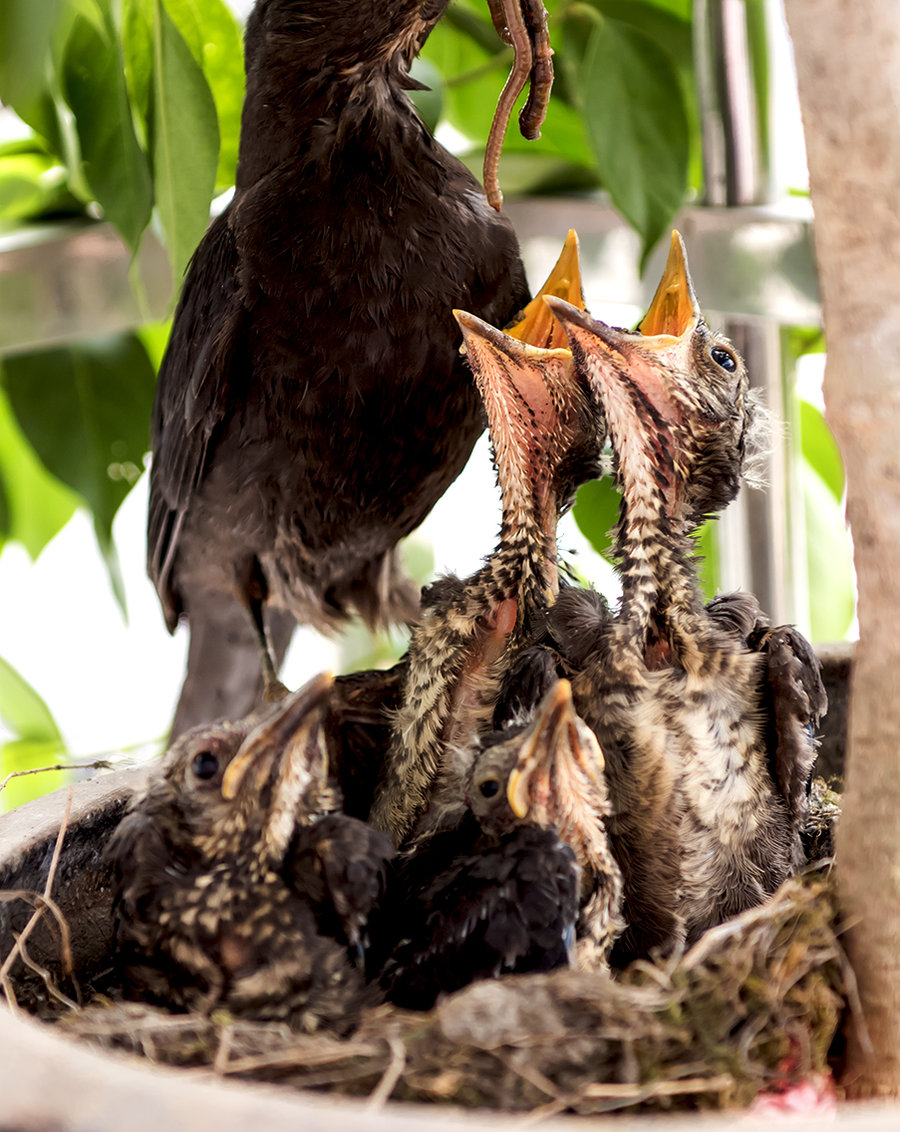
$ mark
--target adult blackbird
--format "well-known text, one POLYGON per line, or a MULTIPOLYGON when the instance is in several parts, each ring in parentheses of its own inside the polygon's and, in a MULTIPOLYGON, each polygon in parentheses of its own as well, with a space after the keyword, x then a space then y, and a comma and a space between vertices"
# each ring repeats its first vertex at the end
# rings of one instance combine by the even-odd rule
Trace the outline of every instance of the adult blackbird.
MULTIPOLYGON (((504 673, 520 648, 527 643, 537 615, 551 603, 558 588, 556 528, 559 515, 570 502, 578 485, 598 473, 598 422, 586 387, 576 378, 569 350, 537 348, 495 329, 469 313, 457 312, 469 361, 487 413, 502 503, 500 544, 481 569, 464 581, 452 575, 438 580, 423 595, 424 614, 413 630, 408 653, 404 701, 396 717, 386 773, 371 811, 372 824, 390 834, 396 845, 457 823, 463 812, 463 787, 468 769, 464 762, 478 733, 489 731, 504 673)), ((576 299, 581 294, 576 245, 572 236, 543 290, 553 292, 563 284, 576 299)), ((533 312, 517 332, 527 337, 533 328, 533 312)))
POLYGON ((505 972, 548 971, 579 958, 587 965, 601 964, 620 925, 621 876, 608 847, 605 825, 609 813, 601 753, 592 733, 575 715, 569 683, 560 680, 548 694, 530 724, 485 737, 475 756, 465 789, 466 815, 455 830, 438 833, 420 850, 407 853, 398 863, 392 927, 401 937, 381 979, 390 999, 401 1006, 428 1010, 439 995, 505 972))
POLYGON ((459 353, 459 331, 450 311, 459 306, 502 326, 521 310, 529 296, 514 234, 508 220, 488 205, 480 187, 462 164, 436 143, 411 106, 408 68, 448 0, 259 0, 248 21, 245 44, 247 80, 235 198, 210 227, 190 263, 160 375, 153 413, 147 569, 158 590, 170 631, 183 615, 192 630, 187 673, 172 734, 213 718, 240 718, 259 702, 261 667, 270 696, 281 690, 274 673, 296 620, 331 631, 356 610, 370 627, 415 616, 418 599, 395 560, 396 543, 420 522, 463 466, 484 424, 479 400, 459 353))
POLYGON ((606 755, 617 828, 628 849, 618 855, 626 876, 626 917, 639 928, 631 941, 641 951, 662 927, 676 933, 682 916, 689 942, 706 928, 765 899, 799 864, 803 802, 815 753, 813 732, 825 703, 817 663, 803 637, 790 627, 763 631, 752 648, 748 639, 757 630, 752 603, 743 611, 732 601, 730 616, 704 608, 690 535, 706 515, 719 511, 736 495, 758 420, 743 363, 729 342, 706 327, 694 294, 680 237, 675 232, 667 267, 651 308, 637 332, 614 329, 555 299, 548 302, 567 329, 576 364, 603 406, 614 451, 622 504, 616 544, 624 590, 618 616, 600 626, 592 657, 575 683, 576 705, 596 731, 606 755), (666 844, 679 868, 668 867, 658 850, 666 844))
POLYGON ((321 730, 322 707, 331 689, 331 677, 318 677, 278 705, 240 721, 201 725, 178 739, 112 837, 109 852, 115 864, 118 956, 128 993, 178 1009, 206 1011, 220 1005, 237 1015, 285 1021, 297 1029, 351 1029, 367 999, 361 964, 369 916, 382 895, 391 848, 386 838, 339 811, 340 796, 328 779, 321 730))

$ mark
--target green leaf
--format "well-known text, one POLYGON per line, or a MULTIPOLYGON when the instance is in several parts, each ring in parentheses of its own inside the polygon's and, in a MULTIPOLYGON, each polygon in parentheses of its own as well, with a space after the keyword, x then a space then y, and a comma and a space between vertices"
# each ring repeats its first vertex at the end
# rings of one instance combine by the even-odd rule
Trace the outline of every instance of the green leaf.
POLYGON ((105 557, 116 596, 123 602, 123 594, 111 532, 115 512, 141 473, 145 453, 149 446, 148 431, 156 374, 143 346, 135 335, 125 335, 6 359, 5 366, 7 392, 20 425, 47 469, 80 494, 92 511, 98 542, 105 557))
POLYGON ((0 656, 0 718, 9 730, 19 738, 36 742, 62 744, 61 734, 46 703, 29 683, 4 659, 0 656))
POLYGON ((153 0, 122 0, 121 30, 124 66, 127 85, 135 116, 143 131, 143 142, 147 145, 148 120, 149 116, 153 65, 153 0))
POLYGON ((73 23, 66 48, 63 81, 64 94, 74 116, 87 181, 109 220, 113 223, 133 253, 137 251, 152 211, 152 186, 146 159, 135 134, 125 77, 122 51, 110 16, 103 33, 89 20, 79 15, 73 23))
POLYGON ((851 540, 844 519, 843 508, 831 489, 809 464, 802 463, 800 470, 806 531, 811 636, 814 642, 841 640, 845 637, 853 619, 855 598, 851 540))
POLYGON ((222 0, 166 0, 166 6, 175 24, 181 32, 202 69, 213 97, 218 118, 219 150, 216 187, 223 190, 234 184, 237 163, 241 116, 245 90, 243 47, 240 28, 232 12, 222 0))
POLYGON ((843 463, 838 445, 821 411, 815 405, 803 400, 799 400, 799 424, 802 454, 805 461, 817 474, 839 503, 843 500, 845 476, 843 463))
POLYGON ((33 152, 0 156, 0 226, 31 218, 61 207, 67 201, 72 208, 76 203, 66 189, 66 171, 56 158, 43 154, 33 152))
POLYGON ((699 564, 698 572, 701 588, 707 600, 713 599, 720 590, 720 557, 717 536, 717 525, 715 520, 707 520, 699 529, 694 538, 697 556, 702 559, 699 564))
POLYGON ((604 19, 592 28, 579 74, 585 122, 600 174, 612 200, 643 239, 643 263, 681 205, 686 191, 690 146, 688 121, 680 81, 669 55, 644 34, 616 20, 604 19))
POLYGON ((8 539, 11 529, 11 513, 10 506, 2 476, 0 474, 0 548, 2 548, 4 542, 8 539))
MULTIPOLYGON (((0 781, 12 772, 29 770, 56 765, 66 760, 66 751, 61 742, 36 742, 26 739, 19 739, 0 744, 0 781)), ((71 775, 68 771, 27 775, 11 779, 0 793, 0 811, 5 812, 54 790, 65 784, 71 775)))
POLYGON ((692 63, 693 39, 690 12, 687 17, 680 16, 672 9, 649 0, 587 0, 604 16, 630 25, 646 35, 680 65, 690 67, 692 63))
POLYGON ((219 138, 216 109, 209 85, 183 37, 174 24, 162 0, 154 0, 153 73, 150 130, 156 198, 175 282, 179 282, 189 259, 206 229, 218 162, 219 138))
MULTIPOLYGON (((216 188, 222 190, 234 184, 238 154, 241 115, 245 88, 242 38, 238 22, 223 0, 166 0, 166 9, 207 80, 216 106, 220 139, 216 188)), ((150 109, 154 45, 154 0, 123 0, 123 36, 128 82, 139 118, 146 126, 150 109)))
POLYGON ((146 350, 154 369, 157 373, 163 357, 170 337, 172 325, 172 318, 163 321, 145 323, 135 331, 146 350))
POLYGON ((10 407, 5 393, 0 389, 0 476, 8 510, 8 525, 5 537, 22 543, 31 557, 36 558, 43 548, 71 518, 79 502, 75 494, 47 471, 22 433, 10 407))
POLYGON ((0 5, 0 101, 16 109, 34 103, 47 88, 47 66, 54 28, 60 6, 60 0, 4 0, 0 5))
POLYGON ((610 535, 619 518, 620 496, 612 480, 607 477, 583 484, 578 491, 573 511, 573 515, 577 525, 596 551, 603 557, 610 559, 612 555, 612 542, 610 535))

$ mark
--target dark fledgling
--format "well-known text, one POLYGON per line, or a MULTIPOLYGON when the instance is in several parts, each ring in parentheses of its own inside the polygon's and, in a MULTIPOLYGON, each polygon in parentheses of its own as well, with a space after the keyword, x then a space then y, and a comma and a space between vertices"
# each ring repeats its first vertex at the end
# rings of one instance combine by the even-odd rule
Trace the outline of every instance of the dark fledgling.
POLYGON ((763 901, 793 870, 801 858, 799 833, 815 748, 813 734, 825 702, 814 654, 794 629, 769 629, 751 598, 745 610, 732 598, 717 610, 704 608, 690 534, 706 516, 724 508, 737 493, 759 421, 743 362, 727 340, 709 330, 700 313, 677 232, 664 276, 639 331, 618 331, 552 299, 550 304, 567 329, 576 367, 587 378, 606 415, 623 499, 616 546, 624 589, 618 615, 600 622, 592 648, 574 684, 578 709, 595 729, 605 752, 627 896, 626 912, 635 953, 665 941, 667 918, 673 939, 683 916, 688 940, 727 917, 763 901))
MULTIPOLYGON (((439 579, 423 595, 423 617, 415 624, 409 648, 403 704, 396 717, 386 774, 372 809, 372 823, 389 833, 398 846, 456 825, 464 812, 463 793, 469 767, 466 761, 479 735, 490 731, 505 672, 532 633, 535 620, 550 604, 558 588, 556 528, 560 513, 569 505, 579 484, 597 473, 601 426, 586 388, 574 372, 569 350, 553 348, 553 323, 542 304, 535 301, 522 325, 505 334, 468 313, 456 312, 464 337, 467 356, 487 414, 501 498, 501 527, 498 547, 481 569, 464 581, 452 576, 439 579)), ((580 300, 577 248, 573 233, 543 290, 555 294, 558 288, 580 300)))
POLYGON ((547 696, 531 724, 486 737, 476 755, 465 790, 466 814, 455 830, 442 832, 400 858, 386 927, 401 937, 381 978, 391 1000, 402 1006, 427 1010, 438 997, 477 979, 495 977, 505 972, 545 971, 575 961, 576 954, 585 967, 602 963, 620 924, 621 877, 608 848, 605 824, 608 814, 602 756, 592 735, 574 713, 569 685, 560 681, 547 696))
POLYGON ((369 999, 361 972, 369 917, 383 893, 392 848, 384 836, 340 812, 340 794, 329 782, 321 727, 322 707, 331 687, 331 677, 318 677, 279 704, 238 722, 223 722, 195 728, 176 742, 114 834, 108 851, 115 866, 118 960, 128 994, 180 1010, 208 1011, 221 1005, 240 1017, 282 1020, 300 1030, 351 1030, 369 999))
POLYGON ((464 166, 434 141, 411 105, 409 67, 447 0, 258 0, 245 32, 247 82, 235 198, 209 228, 189 267, 160 375, 154 412, 147 562, 171 630, 183 616, 191 629, 188 671, 172 734, 213 718, 239 718, 256 706, 263 688, 278 692, 275 670, 297 620, 331 630, 357 611, 370 627, 416 616, 419 601, 395 559, 396 542, 418 525, 464 465, 484 424, 479 399, 461 355, 455 306, 502 326, 522 309, 529 295, 510 223, 488 205, 480 187, 464 166))

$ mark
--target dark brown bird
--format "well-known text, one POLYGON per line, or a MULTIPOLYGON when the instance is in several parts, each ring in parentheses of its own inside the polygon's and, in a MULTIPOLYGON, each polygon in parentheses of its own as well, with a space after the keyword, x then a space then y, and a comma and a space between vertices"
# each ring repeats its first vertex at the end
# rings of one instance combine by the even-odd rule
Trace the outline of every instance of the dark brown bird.
POLYGON ((339 812, 340 797, 327 780, 320 711, 331 687, 331 677, 318 677, 278 705, 241 721, 198 726, 177 741, 113 836, 109 852, 115 864, 119 959, 129 994, 176 1008, 206 1011, 221 1005, 237 1015, 285 1021, 302 1030, 352 1028, 367 1000, 361 967, 355 963, 365 945, 368 917, 382 895, 392 850, 387 839, 360 822, 339 812))
MULTIPOLYGON (((575 375, 569 350, 536 348, 497 330, 470 314, 456 312, 464 337, 467 356, 486 410, 502 500, 500 543, 483 568, 464 581, 452 576, 440 579, 423 594, 424 614, 413 630, 408 653, 404 702, 396 717, 386 775, 374 804, 370 820, 400 845, 419 834, 457 825, 462 815, 467 758, 479 733, 490 730, 503 675, 517 652, 527 641, 535 616, 550 605, 558 589, 556 530, 558 518, 581 482, 597 474, 599 453, 598 424, 587 390, 575 375)), ((581 297, 574 235, 542 291, 554 292, 563 278, 574 297, 581 297)), ((535 304, 523 333, 531 333, 535 304)))
POLYGON ((282 691, 274 673, 296 620, 330 631, 357 611, 369 626, 415 617, 418 598, 394 557, 397 541, 418 525, 464 465, 483 426, 481 406, 462 359, 452 307, 463 307, 501 326, 520 311, 529 296, 510 222, 488 205, 477 181, 427 131, 408 98, 410 64, 446 6, 446 0, 258 0, 248 22, 245 47, 247 80, 235 198, 209 228, 190 264, 160 375, 154 411, 147 562, 171 631, 184 616, 191 630, 188 670, 172 733, 216 717, 242 717, 260 701, 262 671, 271 697, 282 691))
POLYGON ((467 812, 457 829, 437 834, 420 851, 408 853, 399 861, 392 925, 403 936, 382 977, 392 1002, 427 1010, 439 996, 480 978, 495 977, 504 972, 546 971, 576 960, 587 967, 602 963, 620 924, 621 876, 608 847, 605 824, 608 814, 602 755, 592 733, 574 713, 570 685, 562 680, 546 695, 531 724, 485 737, 474 758, 465 792, 467 812))
POLYGON ((689 535, 704 517, 725 507, 737 492, 757 421, 744 364, 728 341, 708 328, 697 306, 680 237, 675 232, 667 267, 651 308, 637 332, 613 329, 552 298, 549 304, 567 328, 577 368, 590 383, 603 408, 613 446, 623 502, 616 542, 624 592, 618 616, 599 627, 594 655, 575 683, 576 703, 604 746, 615 814, 612 833, 622 835, 628 854, 618 853, 626 876, 626 916, 634 928, 636 951, 643 950, 667 924, 674 936, 683 915, 689 941, 708 927, 765 899, 791 872, 800 858, 800 813, 814 753, 812 735, 822 703, 809 647, 793 629, 765 630, 753 651, 740 628, 703 607, 689 535), (680 877, 659 856, 661 841, 678 861, 680 877))

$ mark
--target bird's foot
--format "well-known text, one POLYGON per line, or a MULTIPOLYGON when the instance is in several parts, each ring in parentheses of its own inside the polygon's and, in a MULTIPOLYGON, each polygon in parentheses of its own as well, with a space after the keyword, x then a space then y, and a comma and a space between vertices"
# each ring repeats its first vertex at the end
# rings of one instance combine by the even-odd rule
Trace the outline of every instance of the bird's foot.
POLYGON ((271 676, 266 675, 263 693, 263 699, 265 703, 279 703, 290 694, 288 688, 273 673, 271 676))

